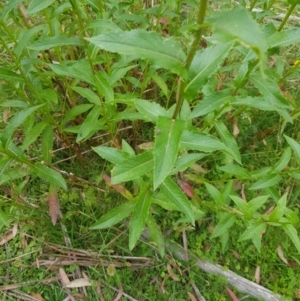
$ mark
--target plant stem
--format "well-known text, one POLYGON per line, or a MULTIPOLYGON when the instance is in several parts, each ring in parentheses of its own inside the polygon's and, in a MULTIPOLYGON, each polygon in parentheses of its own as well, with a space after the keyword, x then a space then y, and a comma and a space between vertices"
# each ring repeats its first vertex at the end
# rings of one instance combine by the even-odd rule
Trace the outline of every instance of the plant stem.
POLYGON ((258 0, 254 0, 252 1, 251 2, 251 6, 250 4, 249 11, 251 12, 255 5, 257 1, 258 0))
POLYGON ((286 14, 284 18, 278 28, 278 31, 280 31, 283 27, 287 21, 290 16, 292 12, 295 8, 297 4, 296 2, 292 4, 289 8, 289 9, 286 14))
MULTIPOLYGON (((191 65, 193 59, 199 46, 200 38, 201 40, 202 31, 203 27, 201 25, 203 24, 206 12, 206 9, 208 0, 200 0, 199 7, 197 22, 198 28, 195 32, 194 35, 194 39, 187 55, 186 61, 184 65, 187 71, 188 71, 191 65)), ((179 113, 184 99, 184 92, 186 85, 185 81, 181 76, 178 80, 178 87, 176 97, 176 105, 174 113, 172 118, 175 119, 179 113)))

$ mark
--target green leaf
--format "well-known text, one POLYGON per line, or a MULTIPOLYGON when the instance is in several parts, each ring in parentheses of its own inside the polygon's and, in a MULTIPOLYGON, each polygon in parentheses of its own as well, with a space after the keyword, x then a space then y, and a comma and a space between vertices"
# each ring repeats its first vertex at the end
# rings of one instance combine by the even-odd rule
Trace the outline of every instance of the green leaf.
POLYGON ((6 150, 6 152, 5 152, 8 156, 21 163, 26 163, 24 164, 30 165, 30 163, 27 157, 22 150, 22 149, 15 145, 15 144, 11 142, 7 145, 6 150))
POLYGON ((164 181, 160 186, 161 192, 172 202, 184 213, 190 222, 191 222, 194 226, 195 222, 193 211, 190 203, 185 195, 182 191, 173 181, 170 177, 167 177, 164 181))
POLYGON ((169 94, 170 92, 168 88, 168 86, 165 81, 162 77, 156 74, 152 73, 148 75, 151 77, 161 90, 164 95, 168 98, 169 98, 169 94))
POLYGON ((65 181, 61 174, 50 168, 49 168, 38 162, 36 162, 34 166, 32 168, 33 173, 35 174, 44 180, 48 181, 52 184, 59 187, 64 188, 62 189, 67 190, 67 186, 65 181))
POLYGON ((168 113, 165 108, 164 108, 158 104, 157 103, 146 100, 140 99, 135 99, 135 101, 134 101, 136 109, 142 114, 150 121, 154 123, 156 123, 158 115, 159 116, 168 116, 168 113))
POLYGON ((21 75, 6 69, 2 68, 0 68, 0 78, 1 80, 17 82, 23 82, 24 80, 22 76, 21 75))
POLYGON ((188 73, 189 82, 187 84, 185 90, 185 96, 188 100, 192 100, 201 91, 203 87, 207 82, 208 78, 219 68, 224 59, 227 55, 232 45, 233 44, 223 44, 219 43, 219 44, 209 47, 203 50, 197 52, 193 60, 188 73))
POLYGON ((197 150, 205 152, 211 152, 219 150, 228 150, 228 148, 219 140, 213 136, 212 135, 195 132, 188 131, 184 131, 182 135, 181 142, 181 149, 184 150, 197 150))
POLYGON ((151 150, 146 152, 145 152, 136 156, 133 156, 117 165, 113 168, 112 173, 112 184, 116 184, 121 182, 125 182, 136 179, 140 177, 144 174, 152 170, 153 168, 153 154, 151 150))
POLYGON ((0 232, 4 226, 7 227, 9 226, 10 219, 9 216, 0 209, 0 232))
POLYGON ((82 104, 77 106, 76 106, 73 108, 67 111, 67 112, 62 122, 62 125, 66 126, 66 123, 72 120, 77 116, 87 111, 93 107, 95 106, 91 104, 82 104))
POLYGON ((4 20, 11 10, 18 7, 18 4, 22 2, 24 0, 11 0, 7 2, 6 1, 5 5, 3 5, 1 10, 0 13, 0 17, 1 21, 5 21, 4 20))
MULTIPOLYGON (((97 94, 90 89, 88 88, 76 87, 72 87, 72 89, 85 98, 90 102, 96 105, 101 105, 101 103, 100 99, 97 94)), ((77 106, 74 108, 73 108, 74 110, 77 106)))
POLYGON ((87 66, 86 66, 80 68, 79 64, 77 67, 75 64, 72 66, 63 65, 55 64, 48 64, 48 65, 52 70, 55 73, 61 76, 64 76, 78 79, 88 83, 94 86, 94 78, 89 66, 87 69, 87 66))
POLYGON ((185 121, 178 119, 174 119, 166 117, 159 116, 157 122, 156 132, 155 136, 154 153, 154 180, 153 182, 154 190, 158 188, 158 187, 170 173, 176 161, 180 143, 181 136, 185 127, 185 121))
POLYGON ((292 28, 294 29, 283 30, 285 31, 276 32, 268 38, 267 42, 269 46, 269 48, 289 46, 290 45, 294 45, 300 42, 300 28, 292 28))
POLYGON ((225 205, 226 203, 226 202, 223 196, 218 189, 217 189, 212 185, 208 183, 205 183, 206 188, 210 195, 212 197, 216 204, 221 205, 225 205))
POLYGON ((126 218, 132 213, 136 205, 136 200, 132 200, 115 208, 108 212, 90 227, 92 229, 102 229, 109 228, 125 219, 126 218))
POLYGON ((208 155, 206 154, 191 153, 189 154, 184 154, 177 158, 176 162, 175 163, 173 171, 172 169, 172 174, 173 174, 186 170, 190 165, 199 160, 200 160, 208 155))
POLYGON ((254 213, 263 206, 264 203, 269 199, 269 195, 262 195, 264 196, 260 196, 255 198, 248 202, 248 204, 249 208, 253 211, 251 212, 254 213))
POLYGON ((298 234, 296 229, 290 224, 282 224, 281 226, 283 229, 287 234, 290 238, 295 246, 298 252, 300 253, 300 242, 298 234))
POLYGON ((11 107, 22 108, 26 108, 30 105, 27 102, 18 100, 7 100, 9 101, 5 101, 0 104, 0 107, 11 107))
POLYGON ((248 217, 251 217, 251 213, 249 209, 248 203, 244 200, 237 196, 230 195, 230 197, 234 202, 242 213, 248 217))
POLYGON ((44 120, 45 121, 40 122, 33 127, 30 131, 29 134, 26 135, 22 144, 21 148, 23 151, 27 149, 33 143, 34 143, 44 130, 49 123, 48 122, 44 120))
POLYGON ((222 218, 217 225, 213 233, 212 234, 211 239, 222 235, 226 232, 228 232, 228 229, 232 227, 233 226, 236 219, 235 215, 231 213, 225 213, 222 217, 222 218))
POLYGON ((133 56, 137 58, 147 59, 151 61, 153 65, 159 68, 164 68, 172 71, 185 77, 186 70, 184 69, 183 64, 185 60, 185 55, 180 46, 172 39, 164 39, 157 33, 139 29, 140 30, 136 30, 121 32, 111 32, 90 38, 86 38, 90 43, 94 44, 98 47, 107 51, 133 56))
POLYGON ((135 154, 135 152, 133 148, 123 139, 122 140, 122 151, 130 155, 130 156, 134 156, 135 154))
POLYGON ((42 149, 43 159, 47 164, 51 164, 52 162, 52 158, 51 153, 53 148, 54 134, 53 128, 51 124, 49 124, 45 129, 43 132, 42 139, 42 149))
POLYGON ((260 179, 252 185, 249 189, 250 190, 256 190, 265 188, 273 186, 277 184, 282 178, 280 175, 276 174, 269 174, 271 175, 267 175, 260 179))
POLYGON ((172 201, 163 194, 161 193, 157 194, 159 195, 155 194, 152 199, 152 203, 156 204, 166 210, 171 211, 181 211, 172 201))
POLYGON ((160 229, 155 220, 151 214, 149 214, 146 222, 148 229, 149 230, 151 239, 153 240, 156 246, 161 257, 163 258, 165 253, 165 241, 162 233, 160 229))
POLYGON ((94 106, 94 107, 89 113, 84 121, 81 125, 76 140, 77 143, 86 138, 93 130, 97 124, 99 120, 98 119, 101 114, 103 110, 102 106, 94 106))
POLYGON ((15 180, 18 179, 20 179, 24 177, 28 176, 29 172, 28 170, 20 168, 16 168, 12 169, 3 174, 0 175, 0 185, 7 184, 5 183, 10 183, 15 180))
POLYGON ((102 93, 104 97, 106 102, 109 102, 114 100, 114 92, 112 88, 107 79, 107 74, 106 77, 104 71, 101 72, 98 72, 95 76, 95 84, 99 89, 102 93))
POLYGON ((300 164, 300 144, 298 142, 291 138, 285 135, 284 136, 285 138, 288 143, 293 150, 294 153, 298 164, 300 164))
POLYGON ((287 199, 287 195, 285 194, 279 199, 275 208, 269 215, 268 218, 267 216, 269 222, 280 222, 280 221, 283 216, 285 212, 287 199))
POLYGON ((241 158, 238 145, 237 145, 236 141, 232 135, 230 133, 225 125, 222 121, 219 120, 214 122, 214 126, 218 133, 221 138, 222 142, 230 149, 231 149, 233 154, 234 154, 233 158, 239 163, 241 164, 241 158))
POLYGON ((253 243, 254 243, 256 248, 257 248, 258 252, 260 252, 261 246, 261 235, 266 229, 266 224, 259 220, 260 221, 255 221, 249 225, 247 229, 245 231, 241 236, 238 241, 244 241, 242 240, 252 239, 253 243))
POLYGON ((291 148, 289 147, 287 147, 284 151, 280 159, 273 167, 272 171, 273 171, 277 173, 283 170, 288 164, 291 158, 291 148))
POLYGON ((36 13, 46 8, 52 4, 55 0, 32 0, 28 7, 27 12, 28 15, 36 13))
POLYGON ((264 34, 256 21, 252 17, 250 13, 247 9, 240 6, 236 6, 235 8, 229 11, 222 11, 216 13, 211 17, 206 20, 214 26, 217 30, 224 33, 232 38, 237 38, 242 44, 242 45, 252 49, 257 55, 260 60, 263 60, 264 54, 267 47, 264 34))
POLYGON ((38 51, 47 50, 55 47, 70 46, 85 46, 80 38, 70 37, 60 36, 56 36, 54 37, 49 37, 38 41, 28 46, 27 48, 38 51))
POLYGON ((218 169, 223 171, 229 174, 242 178, 246 178, 246 179, 250 178, 250 175, 247 169, 241 167, 234 164, 227 164, 227 165, 219 167, 218 168, 218 169))
POLYGON ((98 146, 96 147, 92 147, 92 148, 99 156, 108 161, 114 164, 118 164, 128 159, 129 158, 129 154, 125 152, 115 148, 103 146, 98 146))
POLYGON ((251 81, 256 87, 268 102, 277 107, 283 109, 290 109, 292 108, 290 104, 283 96, 276 82, 265 76, 261 76, 261 73, 257 72, 258 73, 252 74, 248 77, 251 81))
POLYGON ((147 219, 148 218, 151 201, 152 191, 149 191, 148 187, 145 187, 140 193, 136 199, 135 197, 136 203, 136 205, 133 212, 129 225, 129 249, 132 250, 135 246, 142 233, 143 230, 147 219))
POLYGON ((222 90, 224 91, 216 92, 206 97, 198 103, 191 113, 189 117, 189 119, 193 119, 197 117, 206 115, 211 112, 219 108, 220 108, 227 103, 232 99, 232 97, 229 90, 222 90))
POLYGON ((42 105, 38 105, 27 109, 22 111, 20 111, 14 115, 6 126, 0 137, 1 140, 4 145, 8 143, 14 132, 25 120, 28 117, 35 111, 44 106, 43 103, 42 105))

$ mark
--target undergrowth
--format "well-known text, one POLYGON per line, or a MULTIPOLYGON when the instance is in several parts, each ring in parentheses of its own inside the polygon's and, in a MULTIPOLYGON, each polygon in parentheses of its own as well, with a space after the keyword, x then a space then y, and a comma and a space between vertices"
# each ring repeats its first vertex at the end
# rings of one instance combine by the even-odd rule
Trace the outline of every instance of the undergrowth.
POLYGON ((193 300, 201 295, 208 300, 227 300, 235 295, 242 299, 253 300, 229 285, 227 279, 202 272, 191 262, 180 262, 167 246, 166 241, 175 241, 200 258, 216 263, 283 296, 284 300, 300 299, 299 274, 299 182, 300 176, 299 111, 300 30, 295 23, 299 1, 216 1, 210 5, 207 0, 193 1, 104 1, 100 0, 28 1, 13 0, 0 2, 0 106, 1 110, 0 159, 0 184, 1 192, 0 223, 2 251, 0 255, 0 289, 13 300, 35 293, 39 300, 61 300, 68 294, 89 300, 111 300, 122 291, 138 300, 193 300), (63 271, 73 280, 88 281, 87 289, 82 283, 69 289, 63 271))

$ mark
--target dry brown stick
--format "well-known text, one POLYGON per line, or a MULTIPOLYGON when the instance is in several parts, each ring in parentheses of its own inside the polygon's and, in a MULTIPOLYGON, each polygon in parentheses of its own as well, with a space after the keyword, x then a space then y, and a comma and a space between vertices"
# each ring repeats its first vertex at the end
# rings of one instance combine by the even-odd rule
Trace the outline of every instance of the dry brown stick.
MULTIPOLYGON (((227 282, 240 292, 245 293, 252 296, 256 298, 261 298, 267 301, 286 301, 288 298, 275 294, 262 286, 255 283, 244 278, 229 270, 225 270, 222 266, 202 260, 191 254, 190 253, 189 258, 196 261, 194 265, 195 266, 208 273, 225 277, 229 281, 227 282)), ((173 242, 166 242, 166 249, 176 258, 183 261, 186 261, 186 256, 184 248, 177 244, 173 242)))

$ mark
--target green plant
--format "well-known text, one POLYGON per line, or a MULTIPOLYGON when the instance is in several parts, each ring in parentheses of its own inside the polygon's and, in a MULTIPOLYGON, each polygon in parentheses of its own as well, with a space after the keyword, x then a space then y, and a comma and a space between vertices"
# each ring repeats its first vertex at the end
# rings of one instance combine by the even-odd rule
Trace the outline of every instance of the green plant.
MULTIPOLYGON (((177 223, 194 224, 212 211, 216 218, 216 227, 211 238, 220 237, 225 251, 230 227, 242 224, 243 233, 239 240, 251 239, 256 247, 260 251, 262 235, 269 226, 277 226, 288 235, 300 253, 300 243, 297 231, 299 224, 296 206, 288 208, 288 195, 283 192, 293 179, 299 180, 300 147, 296 137, 282 136, 299 115, 298 103, 291 97, 285 97, 279 86, 300 71, 298 61, 290 67, 280 60, 280 50, 300 42, 299 28, 282 30, 286 20, 277 29, 272 23, 263 24, 255 20, 247 9, 239 5, 228 10, 213 12, 207 17, 207 0, 201 0, 198 6, 191 0, 192 7, 197 7, 198 13, 190 19, 180 29, 178 25, 184 15, 179 14, 181 1, 162 1, 157 7, 142 11, 142 2, 88 1, 71 0, 65 3, 50 1, 31 1, 25 14, 17 1, 12 1, 3 8, 0 19, 2 53, 0 79, 4 81, 2 107, 13 117, 2 123, 3 131, 0 137, 1 165, 1 184, 16 183, 15 190, 20 191, 36 177, 49 182, 49 198, 55 196, 59 189, 68 189, 62 171, 54 166, 52 157, 56 146, 71 150, 80 161, 81 152, 92 148, 97 154, 114 165, 111 178, 104 175, 104 180, 127 199, 123 204, 114 208, 92 225, 93 230, 110 227, 131 216, 129 224, 129 250, 134 248, 146 225, 162 256, 164 252, 164 239, 156 215, 157 206, 182 213, 177 223), (273 149, 271 162, 264 162, 264 166, 249 166, 251 161, 260 165, 261 160, 243 150, 243 139, 237 134, 238 124, 246 131, 248 125, 245 119, 264 118, 264 112, 269 113, 278 138, 277 149, 273 149), (153 132, 153 141, 148 141, 146 150, 136 151, 133 146, 139 144, 122 138, 117 127, 129 123, 135 136, 142 125, 153 132), (91 138, 99 131, 107 132, 112 146, 99 146, 91 138), (244 188, 235 189, 235 185, 246 188, 250 201, 246 202, 244 188), (200 163, 208 170, 207 175, 200 174, 200 163), (136 4, 137 10, 129 14, 136 4), (243 156, 250 156, 244 163, 243 156), (272 65, 272 59, 280 63, 272 65)), ((298 3, 292 2, 286 19, 298 3)), ((100 144, 108 142, 102 138, 100 144)))

